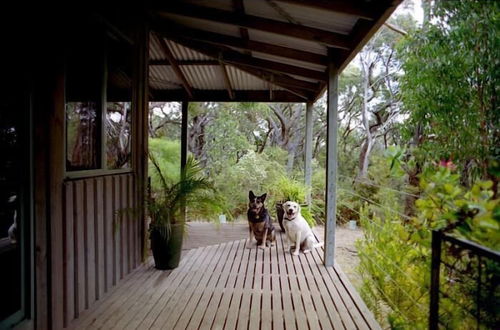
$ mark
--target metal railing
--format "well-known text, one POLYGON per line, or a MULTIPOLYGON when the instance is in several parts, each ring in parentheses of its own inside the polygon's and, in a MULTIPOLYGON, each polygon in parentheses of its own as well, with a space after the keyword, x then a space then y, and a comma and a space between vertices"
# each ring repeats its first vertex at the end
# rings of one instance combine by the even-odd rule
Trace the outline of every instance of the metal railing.
POLYGON ((444 319, 451 314, 456 319, 457 314, 461 316, 460 323, 465 328, 470 328, 474 326, 478 329, 483 328, 489 328, 496 329, 500 327, 500 253, 472 242, 447 235, 439 231, 432 231, 432 240, 431 285, 430 292, 429 329, 433 330, 442 327, 447 328, 451 327, 444 319), (450 296, 454 289, 464 291, 464 297, 458 302, 450 296), (453 309, 443 307, 443 303, 446 299, 448 307, 453 305, 453 309))

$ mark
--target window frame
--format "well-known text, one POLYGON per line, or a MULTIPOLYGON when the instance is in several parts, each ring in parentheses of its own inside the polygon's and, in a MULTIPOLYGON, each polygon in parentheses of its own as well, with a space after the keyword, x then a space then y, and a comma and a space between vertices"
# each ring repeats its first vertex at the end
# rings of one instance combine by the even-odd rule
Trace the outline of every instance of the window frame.
MULTIPOLYGON (((101 39, 99 45, 102 46, 101 53, 101 61, 100 76, 101 92, 99 102, 97 109, 96 118, 98 118, 97 127, 98 131, 97 135, 99 150, 97 153, 99 168, 83 170, 68 170, 67 165, 68 148, 67 133, 67 115, 65 106, 64 121, 64 153, 65 157, 64 162, 64 175, 65 179, 74 179, 95 177, 130 173, 134 172, 134 162, 132 161, 134 156, 134 145, 135 123, 132 117, 135 115, 136 107, 133 90, 135 86, 135 73, 132 72, 131 100, 130 98, 132 115, 130 125, 130 164, 129 168, 113 169, 107 167, 107 140, 106 136, 107 128, 107 95, 108 73, 108 49, 107 42, 109 30, 103 26, 101 30, 101 39)), ((127 43, 133 49, 134 44, 128 39, 121 38, 121 42, 127 43)), ((65 64, 64 76, 67 76, 67 69, 65 64)), ((67 103, 66 95, 65 97, 65 104, 67 103)))

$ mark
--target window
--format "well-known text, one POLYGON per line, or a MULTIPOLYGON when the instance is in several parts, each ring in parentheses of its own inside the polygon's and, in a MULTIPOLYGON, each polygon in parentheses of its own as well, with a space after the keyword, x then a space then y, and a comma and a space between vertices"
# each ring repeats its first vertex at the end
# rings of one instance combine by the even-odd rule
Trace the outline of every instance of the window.
POLYGON ((66 120, 67 142, 67 170, 82 170, 99 168, 98 149, 98 139, 97 135, 98 131, 97 122, 98 105, 96 102, 89 101, 85 102, 66 102, 66 120))
POLYGON ((96 169, 101 167, 100 127, 101 123, 99 110, 102 104, 103 64, 103 49, 96 32, 89 34, 94 35, 93 39, 90 35, 79 38, 76 38, 66 57, 66 143, 66 167, 68 171, 96 169))
POLYGON ((131 167, 132 105, 132 63, 133 49, 131 45, 106 32, 103 28, 92 26, 79 36, 73 38, 72 45, 66 56, 66 171, 106 170, 127 169, 131 167))
POLYGON ((111 169, 130 168, 131 148, 131 117, 132 105, 131 101, 132 97, 132 57, 133 51, 130 46, 117 40, 110 39, 107 44, 107 66, 108 70, 107 89, 106 124, 106 144, 107 168, 111 169))
POLYGON ((130 168, 131 144, 131 113, 131 102, 108 102, 107 105, 106 128, 107 136, 106 135, 107 153, 107 166, 109 169, 130 168))

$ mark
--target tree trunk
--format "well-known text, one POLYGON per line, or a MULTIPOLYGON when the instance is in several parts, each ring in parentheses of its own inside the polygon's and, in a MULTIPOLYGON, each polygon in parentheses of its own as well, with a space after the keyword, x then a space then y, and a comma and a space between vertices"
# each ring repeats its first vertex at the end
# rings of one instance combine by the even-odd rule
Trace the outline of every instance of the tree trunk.
POLYGON ((367 178, 368 172, 369 160, 372 149, 374 143, 372 134, 370 129, 369 120, 368 108, 369 88, 369 70, 368 65, 363 62, 363 59, 361 62, 362 66, 363 82, 362 81, 363 91, 363 97, 361 109, 362 118, 362 122, 366 137, 360 154, 360 158, 358 178, 363 179, 367 178))

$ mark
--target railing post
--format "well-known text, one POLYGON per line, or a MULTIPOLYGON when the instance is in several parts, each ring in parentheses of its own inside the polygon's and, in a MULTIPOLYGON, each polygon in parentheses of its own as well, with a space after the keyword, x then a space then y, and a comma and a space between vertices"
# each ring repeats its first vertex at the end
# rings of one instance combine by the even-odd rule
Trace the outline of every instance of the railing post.
POLYGON ((441 253, 441 249, 442 233, 439 231, 432 231, 432 249, 431 272, 431 280, 430 299, 429 322, 429 330, 438 330, 439 312, 439 295, 440 273, 441 253))

